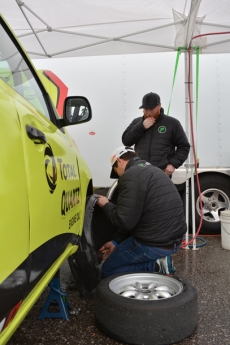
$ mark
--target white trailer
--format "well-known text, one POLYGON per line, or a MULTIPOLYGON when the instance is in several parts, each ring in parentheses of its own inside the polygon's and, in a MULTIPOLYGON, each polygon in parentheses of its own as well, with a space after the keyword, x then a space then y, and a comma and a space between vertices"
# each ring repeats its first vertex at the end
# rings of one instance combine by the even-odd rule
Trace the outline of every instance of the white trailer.
MULTIPOLYGON (((160 95, 162 106, 167 114, 171 94, 171 103, 169 115, 178 118, 186 129, 185 107, 186 93, 184 60, 185 56, 181 52, 174 86, 172 90, 174 69, 176 60, 176 52, 172 53, 139 54, 133 55, 118 55, 56 59, 33 60, 35 66, 39 69, 47 69, 53 71, 69 88, 69 95, 79 94, 86 97, 90 100, 93 112, 93 117, 91 121, 80 126, 72 126, 69 130, 91 170, 95 187, 110 187, 114 181, 109 178, 111 168, 109 161, 110 155, 115 148, 122 145, 121 136, 124 130, 134 118, 142 115, 142 110, 139 109, 143 95, 149 92, 155 92, 160 95)), ((199 173, 202 195, 203 218, 202 233, 220 233, 220 211, 229 208, 230 202, 230 154, 229 150, 230 138, 229 132, 230 94, 230 54, 200 55, 199 78, 198 114, 196 123, 195 105, 193 109, 196 153, 199 160, 199 173)), ((185 201, 185 186, 186 176, 190 185, 191 178, 186 175, 186 171, 183 166, 173 174, 173 180, 185 201)), ((198 226, 200 208, 195 187, 195 207, 196 223, 198 226)), ((193 67, 193 99, 195 104, 196 98, 196 71, 193 67)), ((193 57, 193 65, 195 65, 195 57, 193 57)))

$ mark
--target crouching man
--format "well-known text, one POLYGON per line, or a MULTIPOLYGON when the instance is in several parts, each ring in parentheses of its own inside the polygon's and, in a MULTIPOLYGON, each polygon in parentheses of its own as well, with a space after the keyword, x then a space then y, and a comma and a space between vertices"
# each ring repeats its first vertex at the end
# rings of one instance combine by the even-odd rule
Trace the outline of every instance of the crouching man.
POLYGON ((97 204, 102 208, 108 220, 119 229, 114 235, 114 239, 110 242, 105 243, 100 250, 103 254, 105 260, 102 266, 102 275, 104 278, 117 273, 127 272, 146 271, 154 272, 156 261, 162 258, 169 258, 171 255, 179 250, 183 237, 187 230, 182 201, 178 192, 173 183, 163 171, 144 160, 140 160, 133 148, 123 146, 116 149, 113 153, 110 160, 112 165, 111 178, 119 178, 117 187, 118 193, 117 204, 111 202, 104 196, 98 196, 97 204))

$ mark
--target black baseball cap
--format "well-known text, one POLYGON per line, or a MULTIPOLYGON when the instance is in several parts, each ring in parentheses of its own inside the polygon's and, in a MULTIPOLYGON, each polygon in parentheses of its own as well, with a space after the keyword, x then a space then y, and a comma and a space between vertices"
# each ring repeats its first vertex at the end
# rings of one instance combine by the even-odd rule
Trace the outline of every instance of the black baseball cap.
POLYGON ((156 106, 160 104, 160 98, 158 94, 152 92, 145 95, 142 100, 142 105, 138 108, 141 109, 143 108, 148 109, 152 109, 156 107, 156 106))

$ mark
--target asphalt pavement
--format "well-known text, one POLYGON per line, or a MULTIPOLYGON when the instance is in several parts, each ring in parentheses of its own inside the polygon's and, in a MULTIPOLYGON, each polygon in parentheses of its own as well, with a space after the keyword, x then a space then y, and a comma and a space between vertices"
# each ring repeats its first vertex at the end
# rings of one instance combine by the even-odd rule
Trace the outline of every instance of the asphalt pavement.
MULTIPOLYGON (((197 242, 200 247, 196 250, 188 249, 181 249, 174 256, 174 265, 176 268, 176 275, 190 281, 197 290, 198 298, 198 322, 196 330, 187 338, 176 345, 230 345, 230 251, 222 248, 220 236, 204 236, 200 235, 201 240, 197 242)), ((8 345, 49 345, 53 344, 58 345, 88 345, 92 344, 99 345, 121 345, 124 344, 108 337, 98 329, 95 322, 94 309, 94 298, 93 293, 87 300, 80 297, 73 280, 67 261, 61 268, 61 284, 62 290, 68 294, 68 300, 72 307, 74 312, 67 321, 60 319, 49 319, 37 320, 40 314, 44 303, 49 292, 49 288, 46 289, 8 343, 8 345)))

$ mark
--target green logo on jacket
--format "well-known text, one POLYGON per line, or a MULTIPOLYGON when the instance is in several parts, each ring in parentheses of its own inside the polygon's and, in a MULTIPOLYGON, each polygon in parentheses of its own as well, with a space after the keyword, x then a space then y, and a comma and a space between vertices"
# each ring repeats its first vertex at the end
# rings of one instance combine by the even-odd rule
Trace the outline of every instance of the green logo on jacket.
POLYGON ((158 132, 161 133, 165 133, 166 131, 166 127, 165 126, 161 126, 158 128, 158 132))

